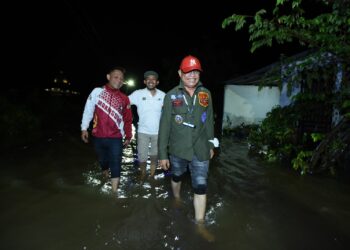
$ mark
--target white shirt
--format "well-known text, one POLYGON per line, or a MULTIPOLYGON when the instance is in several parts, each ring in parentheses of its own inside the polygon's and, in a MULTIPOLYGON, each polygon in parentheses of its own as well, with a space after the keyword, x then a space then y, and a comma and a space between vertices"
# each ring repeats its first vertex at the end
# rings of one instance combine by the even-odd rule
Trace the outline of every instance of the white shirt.
POLYGON ((139 118, 138 127, 138 132, 147 134, 156 135, 158 134, 160 118, 165 94, 162 90, 156 89, 156 93, 153 97, 151 93, 147 88, 137 90, 130 94, 129 98, 131 105, 136 105, 139 118))

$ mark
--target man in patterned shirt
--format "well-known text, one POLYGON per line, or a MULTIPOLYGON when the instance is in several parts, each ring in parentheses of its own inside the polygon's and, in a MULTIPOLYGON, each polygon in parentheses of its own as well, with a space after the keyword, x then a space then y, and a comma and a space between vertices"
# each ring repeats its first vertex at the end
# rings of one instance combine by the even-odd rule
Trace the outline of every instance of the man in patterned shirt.
POLYGON ((118 89, 124 84, 125 69, 120 67, 113 67, 107 75, 108 83, 101 87, 97 87, 91 92, 86 102, 81 123, 81 137, 84 142, 88 144, 89 138, 88 128, 93 119, 92 134, 94 147, 98 157, 99 163, 104 174, 108 176, 109 169, 111 173, 112 192, 116 193, 118 188, 120 177, 122 156, 123 146, 127 146, 130 142, 132 135, 132 114, 128 97, 118 89))

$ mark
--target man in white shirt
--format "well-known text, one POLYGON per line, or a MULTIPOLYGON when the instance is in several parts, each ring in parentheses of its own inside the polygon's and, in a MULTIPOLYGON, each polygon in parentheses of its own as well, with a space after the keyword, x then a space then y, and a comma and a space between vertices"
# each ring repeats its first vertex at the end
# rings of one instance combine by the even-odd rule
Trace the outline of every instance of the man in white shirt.
POLYGON ((148 156, 149 154, 151 162, 150 167, 150 176, 154 177, 156 168, 158 161, 158 156, 157 147, 159 124, 165 92, 164 92, 156 88, 159 83, 159 76, 157 72, 153 71, 146 71, 144 74, 144 83, 146 88, 137 90, 130 94, 129 98, 131 105, 135 105, 137 107, 137 111, 139 118, 137 133, 137 143, 138 157, 141 174, 141 180, 143 180, 146 174, 146 169, 148 156))

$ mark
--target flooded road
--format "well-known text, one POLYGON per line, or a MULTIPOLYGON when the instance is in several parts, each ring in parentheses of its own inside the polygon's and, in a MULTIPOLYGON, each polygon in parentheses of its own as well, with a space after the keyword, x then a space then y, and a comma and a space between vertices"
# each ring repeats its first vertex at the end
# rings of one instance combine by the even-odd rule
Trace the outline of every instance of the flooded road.
POLYGON ((294 172, 282 167, 270 166, 247 154, 247 143, 224 139, 221 143, 221 152, 211 163, 210 168, 207 213, 207 229, 215 235, 215 242, 207 242, 198 235, 193 219, 192 192, 189 177, 184 180, 182 190, 183 206, 179 208, 173 205, 169 177, 159 168, 155 180, 139 181, 138 170, 134 163, 135 142, 124 151, 122 176, 118 198, 111 194, 110 182, 102 177, 91 144, 87 145, 80 141, 79 133, 72 135, 61 133, 42 143, 2 154, 1 159, 2 172, 0 177, 1 211, 0 219, 1 227, 1 249, 43 249, 47 250, 94 249, 226 249, 249 250, 264 249, 268 250, 295 249, 350 249, 350 186, 331 179, 308 176, 300 176, 294 172))

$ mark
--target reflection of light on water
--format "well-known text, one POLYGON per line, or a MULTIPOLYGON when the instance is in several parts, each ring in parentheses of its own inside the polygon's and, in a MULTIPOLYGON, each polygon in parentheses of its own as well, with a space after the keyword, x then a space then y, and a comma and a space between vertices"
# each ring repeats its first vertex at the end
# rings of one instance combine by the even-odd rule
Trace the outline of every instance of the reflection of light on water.
POLYGON ((125 195, 125 191, 119 190, 118 191, 117 197, 121 199, 123 199, 127 198, 126 193, 125 195))
POLYGON ((133 163, 134 161, 133 152, 133 148, 129 146, 123 149, 123 154, 122 163, 133 163))
POLYGON ((142 183, 144 184, 142 185, 144 189, 150 189, 151 187, 151 185, 150 184, 145 182, 146 183, 142 183))
POLYGON ((83 173, 83 177, 84 175, 86 179, 86 183, 93 186, 97 186, 101 184, 101 179, 100 181, 97 177, 96 179, 96 173, 93 171, 88 171, 87 173, 83 173))
POLYGON ((147 199, 148 198, 152 195, 150 193, 148 194, 142 196, 142 197, 147 199))
POLYGON ((125 183, 128 179, 126 176, 120 176, 120 183, 121 181, 120 185, 124 185, 125 183))
POLYGON ((104 184, 100 189, 101 193, 110 193, 112 189, 111 184, 112 183, 104 183, 104 184))
POLYGON ((218 202, 217 204, 216 202, 216 207, 222 207, 223 206, 223 202, 218 202))
POLYGON ((133 159, 127 158, 123 158, 123 163, 132 163, 135 161, 133 159))
POLYGON ((211 225, 216 224, 216 216, 218 213, 218 208, 223 208, 223 203, 222 198, 218 198, 218 200, 214 205, 210 206, 209 207, 206 214, 206 224, 211 225))
POLYGON ((163 192, 165 193, 162 193, 158 195, 157 194, 157 198, 161 198, 165 199, 169 197, 168 192, 163 192))
POLYGON ((157 180, 160 179, 164 179, 165 178, 165 174, 163 172, 159 174, 157 174, 153 177, 157 180))
MULTIPOLYGON (((165 172, 158 166, 153 179, 149 177, 150 171, 150 161, 148 160, 146 177, 140 181, 140 172, 137 163, 137 153, 135 140, 132 140, 131 144, 123 149, 123 153, 120 180, 117 194, 113 194, 111 184, 110 178, 106 178, 102 173, 99 165, 96 161, 89 169, 91 170, 83 174, 86 184, 96 189, 99 195, 106 194, 113 199, 120 199, 122 203, 120 203, 122 208, 128 208, 133 202, 142 200, 151 202, 155 199, 159 202, 162 213, 171 215, 173 212, 172 208, 168 206, 168 201, 172 203, 172 194, 171 187, 167 185, 170 180, 170 172, 165 172)), ((166 249, 179 249, 179 243, 183 241, 187 234, 179 233, 178 229, 179 225, 173 225, 172 221, 165 230, 164 239, 158 237, 162 235, 151 236, 161 240, 160 244, 166 249)), ((217 218, 218 211, 223 205, 222 200, 218 199, 217 195, 213 195, 217 198, 212 199, 207 208, 206 217, 206 225, 213 225, 217 224, 217 218)), ((129 231, 125 231, 125 238, 121 238, 122 232, 105 243, 109 245, 119 246, 130 242, 134 242, 134 236, 140 237, 135 234, 132 236, 129 231)), ((190 188, 185 188, 181 191, 185 201, 192 204, 193 190, 190 188)), ((140 231, 141 236, 149 239, 149 235, 145 236, 148 232, 140 231)), ((186 211, 179 211, 185 214, 190 212, 186 211)), ((191 211, 193 210, 191 205, 191 211)))

